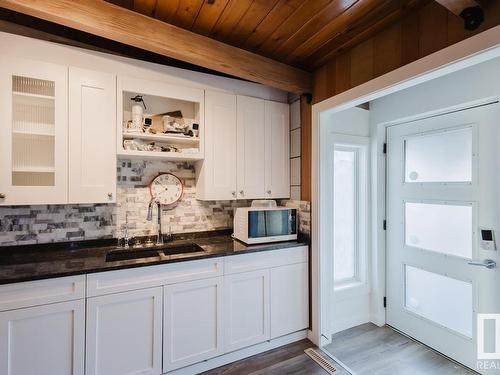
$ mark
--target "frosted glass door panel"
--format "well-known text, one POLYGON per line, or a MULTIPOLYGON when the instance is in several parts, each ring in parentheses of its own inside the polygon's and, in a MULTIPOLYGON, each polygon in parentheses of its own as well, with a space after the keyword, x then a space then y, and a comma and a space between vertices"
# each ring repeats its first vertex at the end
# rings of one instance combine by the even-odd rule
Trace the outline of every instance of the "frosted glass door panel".
POLYGON ((405 140, 405 182, 471 182, 472 176, 472 127, 461 129, 410 137, 405 140))
POLYGON ((54 186, 55 181, 55 83, 51 81, 20 76, 12 76, 12 182, 13 186, 54 186))
POLYGON ((471 283, 451 278, 406 265, 405 270, 405 307, 412 312, 441 325, 468 337, 472 337, 473 316, 472 293, 472 285, 471 283))
POLYGON ((357 193, 356 184, 356 151, 352 150, 335 149, 334 154, 334 255, 334 278, 336 282, 352 279, 356 277, 356 269, 355 265, 356 253, 356 197, 357 193))
POLYGON ((472 258, 472 205, 452 205, 405 202, 405 245, 451 255, 467 258, 472 258))

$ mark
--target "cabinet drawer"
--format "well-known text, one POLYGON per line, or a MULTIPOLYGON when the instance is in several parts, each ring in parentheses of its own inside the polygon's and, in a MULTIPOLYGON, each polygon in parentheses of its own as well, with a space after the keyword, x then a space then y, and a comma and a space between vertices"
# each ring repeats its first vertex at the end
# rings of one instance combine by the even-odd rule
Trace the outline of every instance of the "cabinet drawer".
POLYGON ((199 279, 221 276, 223 272, 223 263, 221 258, 198 260, 193 261, 160 265, 90 274, 87 277, 87 296, 89 297, 145 288, 158 286, 199 279))
POLYGON ((224 274, 231 274, 275 267, 290 264, 308 262, 308 246, 301 246, 299 247, 289 248, 270 251, 266 251, 248 254, 226 257, 224 260, 224 274))
POLYGON ((0 311, 8 310, 26 307, 85 298, 85 275, 74 276, 59 278, 33 281, 10 284, 0 286, 0 311))

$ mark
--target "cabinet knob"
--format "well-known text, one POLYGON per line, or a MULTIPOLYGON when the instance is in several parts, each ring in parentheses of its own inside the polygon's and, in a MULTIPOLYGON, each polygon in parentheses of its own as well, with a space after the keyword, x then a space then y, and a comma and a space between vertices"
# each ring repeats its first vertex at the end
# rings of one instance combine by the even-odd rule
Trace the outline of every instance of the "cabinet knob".
POLYGON ((270 195, 271 195, 272 191, 271 193, 271 190, 267 190, 267 194, 270 195))
POLYGON ((6 198, 6 194, 2 193, 0 193, 0 199, 5 199, 6 198))
POLYGON ((241 191, 239 192, 241 196, 244 196, 244 191, 243 190, 239 190, 241 191))
POLYGON ((112 199, 113 197, 113 193, 109 192, 107 195, 109 199, 112 199))
POLYGON ((233 191, 232 194, 233 197, 236 197, 237 193, 236 195, 236 191, 233 191))

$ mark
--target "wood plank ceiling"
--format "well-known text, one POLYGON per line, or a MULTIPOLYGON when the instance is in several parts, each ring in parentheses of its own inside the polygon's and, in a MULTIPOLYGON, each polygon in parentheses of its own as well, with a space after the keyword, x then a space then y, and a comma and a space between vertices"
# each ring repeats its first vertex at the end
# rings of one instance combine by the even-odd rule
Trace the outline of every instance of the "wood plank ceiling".
POLYGON ((431 0, 105 0, 117 5, 214 39, 308 71, 313 71, 330 59, 344 50, 363 41, 387 26, 397 21, 409 11, 427 4, 431 0))

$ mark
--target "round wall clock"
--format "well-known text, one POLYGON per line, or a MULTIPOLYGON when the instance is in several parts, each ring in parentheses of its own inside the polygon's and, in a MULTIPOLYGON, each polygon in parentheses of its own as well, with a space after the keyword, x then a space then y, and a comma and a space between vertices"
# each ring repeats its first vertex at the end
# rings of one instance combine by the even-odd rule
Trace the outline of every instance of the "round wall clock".
POLYGON ((161 173, 153 179, 149 186, 151 195, 153 199, 163 205, 171 205, 179 201, 182 196, 183 192, 183 185, 181 180, 176 176, 170 173, 161 173))

